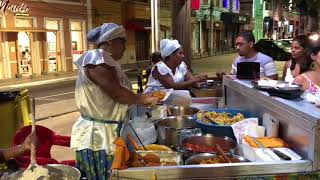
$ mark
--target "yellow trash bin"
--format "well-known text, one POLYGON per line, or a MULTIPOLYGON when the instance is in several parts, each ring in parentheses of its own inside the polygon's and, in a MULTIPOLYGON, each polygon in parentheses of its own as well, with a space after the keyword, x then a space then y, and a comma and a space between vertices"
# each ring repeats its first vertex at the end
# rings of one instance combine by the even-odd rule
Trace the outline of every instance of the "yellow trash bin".
POLYGON ((0 137, 0 148, 5 148, 10 147, 14 136, 16 131, 20 128, 24 126, 32 124, 31 123, 31 121, 29 117, 30 107, 30 98, 28 92, 28 90, 25 90, 21 91, 0 92, 0 122, 1 126, 0 137))

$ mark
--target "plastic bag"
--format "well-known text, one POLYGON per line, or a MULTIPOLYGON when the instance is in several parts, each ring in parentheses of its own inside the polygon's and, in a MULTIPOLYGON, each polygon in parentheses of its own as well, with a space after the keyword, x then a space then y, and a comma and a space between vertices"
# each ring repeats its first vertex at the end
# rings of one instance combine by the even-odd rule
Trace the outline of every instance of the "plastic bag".
POLYGON ((142 145, 139 140, 140 139, 142 141, 143 145, 146 145, 151 144, 156 142, 157 138, 157 133, 154 124, 151 122, 149 120, 148 122, 146 117, 137 117, 133 119, 130 123, 135 131, 135 133, 129 126, 129 132, 130 132, 132 136, 139 145, 142 146, 142 145), (137 132, 137 136, 136 134, 137 132), (139 137, 139 139, 137 138, 139 137))

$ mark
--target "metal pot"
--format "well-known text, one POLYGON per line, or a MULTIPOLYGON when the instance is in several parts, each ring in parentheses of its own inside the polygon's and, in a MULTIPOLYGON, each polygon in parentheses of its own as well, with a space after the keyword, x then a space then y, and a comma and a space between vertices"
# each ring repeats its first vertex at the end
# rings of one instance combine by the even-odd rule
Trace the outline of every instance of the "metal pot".
MULTIPOLYGON (((43 165, 44 168, 48 169, 50 177, 49 179, 61 180, 65 179, 72 180, 78 180, 81 178, 81 174, 79 170, 74 167, 66 165, 60 164, 46 164, 48 165, 43 165)), ((16 172, 6 177, 3 177, 4 180, 14 180, 19 179, 21 178, 24 171, 24 169, 21 169, 16 172)))
MULTIPOLYGON (((202 153, 200 154, 196 154, 190 157, 185 161, 185 165, 187 165, 200 164, 200 163, 202 160, 206 160, 211 159, 217 157, 217 154, 211 153, 202 153)), ((239 156, 229 153, 227 154, 226 154, 230 159, 232 163, 245 162, 249 162, 248 160, 243 157, 239 156)))
POLYGON ((170 116, 191 116, 195 114, 199 111, 199 109, 191 107, 185 106, 168 106, 167 109, 167 115, 170 116))
POLYGON ((191 116, 171 116, 166 118, 158 120, 156 123, 156 125, 158 129, 158 138, 159 144, 165 145, 176 148, 179 146, 179 135, 181 130, 184 129, 190 129, 197 128, 197 124, 191 116))

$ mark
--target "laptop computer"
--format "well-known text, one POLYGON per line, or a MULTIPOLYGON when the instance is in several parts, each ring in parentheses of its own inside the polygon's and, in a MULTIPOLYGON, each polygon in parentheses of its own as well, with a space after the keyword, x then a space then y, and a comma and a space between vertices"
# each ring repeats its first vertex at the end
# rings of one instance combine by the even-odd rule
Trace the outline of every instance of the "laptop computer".
POLYGON ((260 63, 258 62, 241 62, 237 63, 237 76, 236 74, 237 79, 251 79, 249 80, 255 79, 259 79, 260 77, 260 63))

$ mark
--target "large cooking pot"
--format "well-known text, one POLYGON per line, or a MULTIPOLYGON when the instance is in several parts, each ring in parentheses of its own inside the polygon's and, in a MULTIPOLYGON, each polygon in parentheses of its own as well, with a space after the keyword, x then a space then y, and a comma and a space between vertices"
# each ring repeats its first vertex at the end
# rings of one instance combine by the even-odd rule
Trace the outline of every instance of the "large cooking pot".
POLYGON ((156 125, 158 129, 158 138, 159 144, 165 145, 176 148, 179 146, 179 139, 180 131, 184 129, 192 129, 197 128, 197 124, 191 116, 171 116, 166 118, 158 120, 156 123, 156 125))
MULTIPOLYGON (((48 169, 50 177, 49 179, 60 180, 68 179, 69 180, 78 180, 81 178, 81 174, 79 170, 74 167, 66 165, 60 164, 46 164, 48 165, 43 165, 44 168, 48 169)), ((21 169, 16 172, 5 177, 2 178, 5 180, 16 180, 21 178, 24 171, 24 169, 21 169)), ((40 177, 39 179, 41 179, 40 177)))
POLYGON ((195 114, 199 111, 199 109, 191 107, 185 106, 168 106, 167 109, 167 115, 170 116, 191 116, 195 114))

